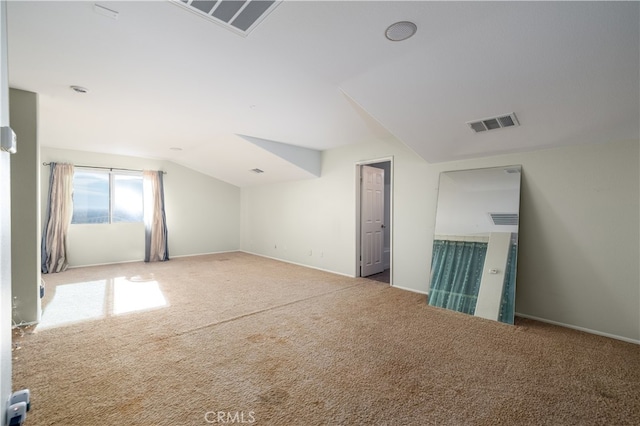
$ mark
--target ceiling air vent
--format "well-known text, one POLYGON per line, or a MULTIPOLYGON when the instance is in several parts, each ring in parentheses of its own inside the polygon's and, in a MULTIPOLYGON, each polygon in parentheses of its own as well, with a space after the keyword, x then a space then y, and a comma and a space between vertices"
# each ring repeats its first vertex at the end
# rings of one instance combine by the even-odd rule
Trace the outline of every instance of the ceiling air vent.
POLYGON ((518 213, 489 213, 494 224, 498 226, 517 226, 519 217, 518 213))
POLYGON ((508 127, 519 126, 519 123, 514 113, 509 113, 511 114, 507 114, 495 117, 479 120, 475 120, 467 123, 473 131, 477 133, 486 131, 499 129, 508 127))
POLYGON ((240 35, 246 36, 283 0, 171 0, 174 4, 179 5, 200 16, 210 20, 240 35))
POLYGON ((254 169, 249 170, 254 173, 259 174, 264 173, 264 171, 258 168, 254 168, 254 169))

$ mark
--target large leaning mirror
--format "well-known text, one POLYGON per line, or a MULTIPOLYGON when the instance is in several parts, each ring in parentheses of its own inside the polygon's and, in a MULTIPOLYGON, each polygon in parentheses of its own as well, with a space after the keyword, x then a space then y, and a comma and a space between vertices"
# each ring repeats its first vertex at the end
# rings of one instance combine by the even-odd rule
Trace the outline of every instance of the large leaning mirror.
POLYGON ((428 297, 429 305, 444 308, 506 323, 513 324, 514 318, 521 174, 521 165, 491 168, 445 172, 440 174, 430 283, 428 297))

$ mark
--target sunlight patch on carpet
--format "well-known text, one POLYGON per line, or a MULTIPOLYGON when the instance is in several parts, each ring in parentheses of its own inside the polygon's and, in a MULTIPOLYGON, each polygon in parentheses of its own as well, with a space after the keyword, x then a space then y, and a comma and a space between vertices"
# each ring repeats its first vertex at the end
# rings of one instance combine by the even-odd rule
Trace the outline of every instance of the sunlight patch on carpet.
POLYGON ((56 327, 86 321, 99 319, 105 317, 105 296, 107 284, 106 280, 98 280, 89 282, 77 283, 58 286, 54 297, 43 311, 41 320, 38 329, 42 329, 56 327))
POLYGON ((151 277, 121 277, 62 285, 57 285, 53 298, 43 309, 42 317, 37 329, 39 330, 101 319, 106 317, 167 307, 168 304, 158 282, 151 277))
POLYGON ((132 282, 122 277, 115 279, 114 286, 114 301, 113 314, 117 315, 125 313, 134 312, 163 307, 167 306, 166 300, 156 280, 143 282, 138 281, 132 282))

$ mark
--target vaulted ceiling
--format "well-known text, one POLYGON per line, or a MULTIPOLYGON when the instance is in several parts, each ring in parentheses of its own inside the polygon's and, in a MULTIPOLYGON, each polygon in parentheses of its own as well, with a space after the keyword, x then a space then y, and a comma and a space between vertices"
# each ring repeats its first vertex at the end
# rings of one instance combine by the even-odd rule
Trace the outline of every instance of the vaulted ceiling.
POLYGON ((9 86, 39 93, 39 137, 41 146, 167 159, 239 186, 313 177, 314 171, 295 160, 297 148, 306 155, 349 144, 397 138, 430 163, 576 144, 603 143, 640 137, 640 4, 636 2, 552 2, 282 1, 247 35, 241 35, 187 10, 179 1, 97 2, 117 14, 117 20, 98 12, 94 2, 8 1, 9 86), (475 133, 466 122, 515 112, 520 126, 475 133), (398 20, 415 22, 418 32, 406 41, 394 42, 385 38, 385 29, 398 20), (89 93, 79 94, 69 89, 73 85, 86 87, 89 93), (249 171, 256 167, 266 172, 258 175, 249 171))

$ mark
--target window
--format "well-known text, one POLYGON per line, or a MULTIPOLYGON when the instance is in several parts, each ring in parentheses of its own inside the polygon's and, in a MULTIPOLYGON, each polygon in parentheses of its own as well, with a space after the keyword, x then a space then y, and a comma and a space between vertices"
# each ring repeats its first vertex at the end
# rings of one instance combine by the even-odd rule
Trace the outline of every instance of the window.
POLYGON ((72 224, 116 223, 127 222, 143 222, 143 181, 141 173, 100 170, 75 170, 73 181, 73 209, 72 224))

